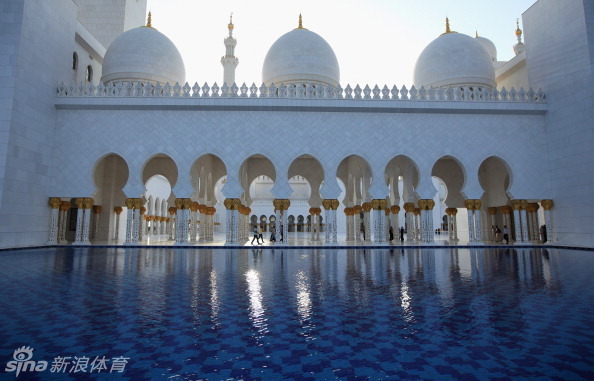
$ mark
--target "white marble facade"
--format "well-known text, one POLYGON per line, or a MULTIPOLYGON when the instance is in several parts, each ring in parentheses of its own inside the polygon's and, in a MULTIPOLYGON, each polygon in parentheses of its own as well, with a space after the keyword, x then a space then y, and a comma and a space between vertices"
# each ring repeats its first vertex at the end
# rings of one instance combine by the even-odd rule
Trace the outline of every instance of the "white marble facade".
MULTIPOLYGON (((493 68, 472 76, 445 73, 430 67, 431 83, 415 83, 415 87, 401 85, 340 87, 338 63, 309 59, 318 68, 302 75, 270 69, 252 84, 226 85, 185 83, 157 83, 160 73, 145 73, 139 77, 122 75, 109 84, 100 83, 103 58, 109 56, 109 44, 128 29, 134 30, 131 20, 143 19, 147 2, 122 2, 124 18, 111 26, 119 31, 97 32, 100 23, 87 11, 94 1, 56 0, 51 4, 14 0, 0 9, 13 33, 3 35, 3 51, 11 64, 0 67, 4 79, 0 99, 5 106, 0 112, 2 122, 0 158, 0 219, 0 247, 39 245, 61 238, 66 212, 57 213, 47 204, 50 197, 66 202, 84 198, 103 208, 84 209, 88 216, 97 211, 101 216, 85 220, 102 242, 114 236, 116 223, 123 231, 117 235, 124 241, 127 214, 114 211, 146 196, 146 183, 152 176, 162 175, 172 187, 170 196, 160 198, 160 217, 184 216, 168 212, 180 199, 219 209, 214 217, 207 209, 184 209, 190 221, 226 219, 224 199, 239 200, 246 208, 254 204, 249 189, 254 179, 265 175, 273 181, 270 193, 274 199, 290 200, 295 216, 323 207, 323 200, 340 200, 337 218, 340 233, 348 228, 344 210, 376 200, 401 208, 397 221, 403 225, 405 204, 428 205, 424 200, 437 200, 433 177, 440 178, 448 192, 443 204, 435 207, 432 221, 424 210, 417 218, 419 226, 435 226, 446 208, 474 211, 470 236, 488 241, 491 222, 489 208, 538 203, 543 224, 545 200, 555 201, 547 216, 553 242, 594 247, 594 209, 591 205, 594 153, 591 124, 593 100, 591 95, 594 34, 591 29, 594 6, 585 0, 569 0, 563 8, 554 0, 540 0, 524 14, 527 50, 506 63, 496 61, 496 51, 484 51, 493 68), (304 177, 310 187, 308 198, 297 197, 288 180, 295 176, 304 177), (85 83, 85 68, 90 64, 94 73, 91 82, 85 83), (265 83, 272 78, 287 78, 288 85, 265 83), (73 72, 71 57, 78 52, 78 68, 73 72)), ((136 226, 142 241, 155 234, 173 239, 172 220, 136 226)), ((236 241, 248 237, 240 224, 249 222, 232 210, 229 215, 237 231, 227 235, 236 241)), ((369 233, 384 241, 386 226, 372 209, 369 233)), ((196 227, 190 222, 189 231, 207 240, 217 228, 213 224, 196 227)), ((444 39, 482 46, 474 40, 445 35, 444 39)), ((270 50, 284 53, 279 62, 292 59, 283 44, 270 50)), ((153 204, 138 214, 140 220, 157 209, 153 204)), ((498 209, 496 222, 510 221, 498 209)), ((98 13, 97 18, 110 17, 111 8, 98 13)), ((332 48, 321 45, 325 49, 324 56, 333 56, 332 48)), ((522 228, 522 213, 517 213, 516 223, 522 228)), ((181 68, 168 76, 178 79, 181 68)), ((311 37, 314 46, 322 37, 311 37)), ((423 232, 423 243, 432 240, 423 232)), ((150 34, 138 30, 144 40, 150 34)))

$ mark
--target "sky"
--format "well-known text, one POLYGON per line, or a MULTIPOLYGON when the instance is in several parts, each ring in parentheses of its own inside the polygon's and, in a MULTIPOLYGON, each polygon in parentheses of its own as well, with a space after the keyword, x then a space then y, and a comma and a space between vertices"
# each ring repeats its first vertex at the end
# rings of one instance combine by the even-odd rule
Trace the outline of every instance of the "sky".
POLYGON ((497 48, 499 61, 507 61, 514 56, 512 47, 517 41, 515 34, 517 17, 522 29, 522 13, 534 4, 535 0, 305 0, 296 1, 275 0, 148 0, 148 7, 152 14, 152 26, 169 37, 176 45, 184 60, 186 71, 186 80, 190 83, 222 83, 223 69, 220 60, 225 53, 224 39, 228 36, 227 25, 232 11, 235 28, 233 34, 237 41, 235 54, 239 59, 235 82, 260 85, 262 81, 262 67, 267 51, 278 38, 297 27, 299 14, 303 15, 303 26, 321 36, 332 46, 340 66, 340 83, 344 88, 348 84, 391 86, 411 86, 416 59, 427 45, 445 31, 445 17, 449 17, 451 30, 473 36, 478 32, 479 36, 489 38, 497 48))

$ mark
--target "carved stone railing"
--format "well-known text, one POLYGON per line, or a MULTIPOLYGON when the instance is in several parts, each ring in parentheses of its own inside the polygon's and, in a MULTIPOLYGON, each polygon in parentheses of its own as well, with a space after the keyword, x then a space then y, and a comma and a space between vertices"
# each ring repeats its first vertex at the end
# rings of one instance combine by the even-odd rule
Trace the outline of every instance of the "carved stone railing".
POLYGON ((225 83, 221 88, 215 82, 211 87, 206 83, 200 87, 196 82, 192 87, 187 82, 182 86, 177 83, 173 86, 168 83, 164 85, 138 82, 122 82, 105 85, 101 83, 97 86, 83 83, 66 85, 62 82, 57 89, 57 97, 162 97, 185 98, 273 98, 296 99, 332 99, 418 101, 491 102, 511 102, 544 103, 546 98, 544 93, 540 88, 535 91, 531 87, 527 92, 523 87, 518 90, 512 87, 510 91, 504 87, 500 90, 495 89, 491 90, 479 87, 457 87, 437 88, 431 87, 427 89, 423 86, 418 89, 413 86, 408 90, 405 85, 399 89, 395 85, 390 89, 386 86, 380 89, 376 84, 372 89, 367 84, 363 89, 358 85, 353 89, 349 84, 345 88, 306 84, 293 84, 276 86, 272 84, 268 87, 263 84, 258 88, 255 83, 248 87, 245 83, 239 88, 235 83, 229 88, 225 83))

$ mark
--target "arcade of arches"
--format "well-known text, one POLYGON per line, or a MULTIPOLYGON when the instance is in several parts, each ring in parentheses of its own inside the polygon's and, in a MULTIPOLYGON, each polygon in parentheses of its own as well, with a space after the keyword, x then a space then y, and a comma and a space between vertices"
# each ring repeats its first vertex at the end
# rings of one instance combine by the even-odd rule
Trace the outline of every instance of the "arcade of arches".
POLYGON ((471 199, 464 190, 469 178, 464 165, 454 157, 444 156, 434 163, 429 177, 435 194, 418 194, 417 190, 423 176, 417 164, 407 156, 396 156, 389 161, 383 170, 383 176, 362 157, 354 155, 344 158, 336 167, 336 174, 328 179, 328 167, 310 155, 303 155, 293 160, 285 173, 278 172, 275 164, 265 156, 256 154, 243 161, 236 178, 243 190, 241 197, 225 198, 224 194, 228 173, 224 162, 216 155, 208 154, 198 157, 187 171, 182 171, 169 155, 158 154, 148 158, 140 174, 130 174, 125 158, 111 153, 98 160, 93 173, 95 192, 87 197, 50 197, 51 214, 48 244, 67 244, 84 245, 93 243, 134 245, 141 244, 174 244, 178 245, 211 244, 217 240, 233 245, 245 245, 255 228, 276 236, 275 245, 287 245, 297 236, 311 244, 337 245, 340 239, 348 244, 384 244, 392 238, 400 243, 401 231, 405 244, 433 244, 437 233, 448 244, 494 242, 525 244, 551 240, 551 218, 552 200, 509 199, 509 191, 512 174, 505 161, 497 157, 488 157, 480 166, 476 176, 482 193, 471 199), (139 176, 145 186, 145 193, 135 198, 129 197, 124 190, 131 176, 139 176), (187 172, 193 193, 180 195, 175 193, 177 180, 187 172), (325 181, 335 181, 341 193, 325 199, 325 181), (371 194, 372 182, 384 180, 387 194, 371 194))

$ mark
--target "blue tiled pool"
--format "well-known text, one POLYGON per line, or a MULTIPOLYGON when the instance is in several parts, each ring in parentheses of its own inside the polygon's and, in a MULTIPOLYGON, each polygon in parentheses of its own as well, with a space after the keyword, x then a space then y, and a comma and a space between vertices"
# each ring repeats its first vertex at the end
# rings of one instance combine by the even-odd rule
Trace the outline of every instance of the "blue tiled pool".
POLYGON ((567 380, 594 379, 594 252, 556 249, 379 249, 375 250, 273 249, 230 249, 54 248, 0 252, 0 359, 2 366, 1 379, 15 379, 214 380, 239 379, 312 379, 493 380, 567 380))

